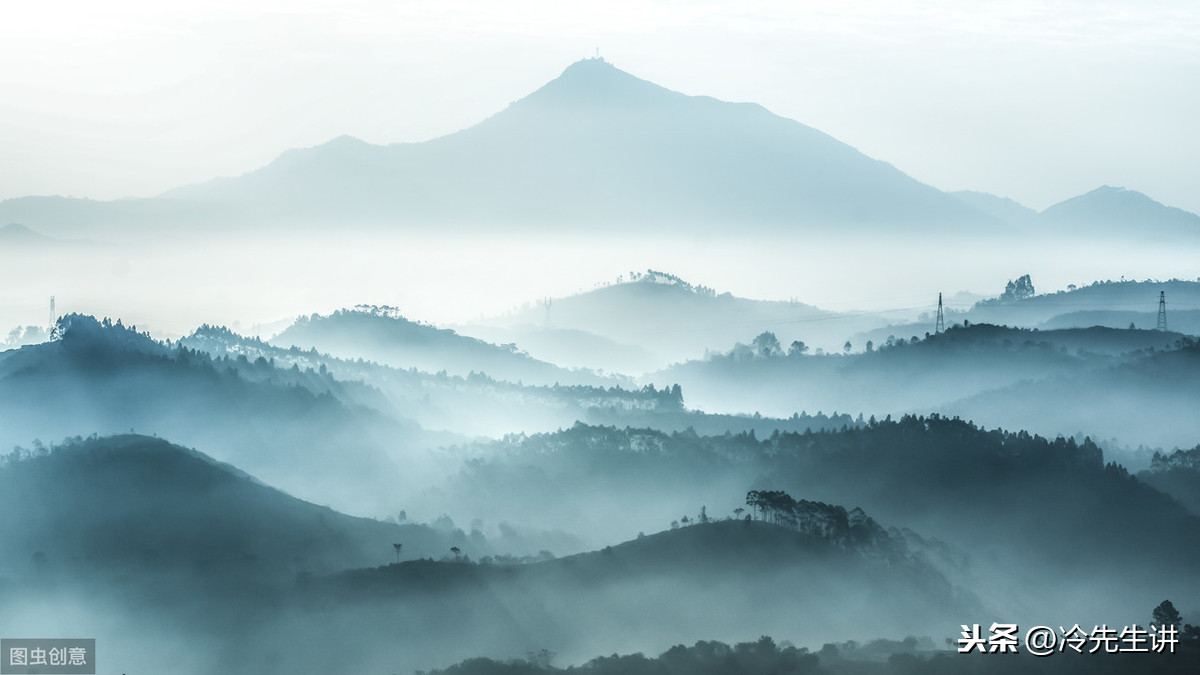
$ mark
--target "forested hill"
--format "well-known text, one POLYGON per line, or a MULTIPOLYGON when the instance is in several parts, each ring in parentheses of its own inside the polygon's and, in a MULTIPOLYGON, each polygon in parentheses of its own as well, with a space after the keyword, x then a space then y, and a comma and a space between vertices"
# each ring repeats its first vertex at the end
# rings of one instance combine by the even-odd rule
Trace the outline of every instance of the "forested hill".
MULTIPOLYGON (((647 639, 670 640, 746 623, 813 636, 833 635, 847 621, 821 609, 844 603, 872 610, 855 616, 860 630, 883 630, 891 623, 933 629, 948 607, 967 614, 983 610, 971 594, 954 588, 926 559, 880 531, 872 542, 847 543, 828 536, 757 521, 707 522, 650 535, 578 555, 521 565, 499 564, 488 559, 412 562, 340 573, 315 580, 305 589, 315 603, 346 605, 365 602, 386 616, 427 611, 436 622, 446 615, 432 607, 471 608, 471 613, 456 612, 464 632, 502 637, 507 644, 553 644, 583 655, 603 644, 645 645, 647 639), (772 606, 769 598, 788 598, 786 607, 772 606), (701 593, 682 592, 700 587, 701 593)), ((869 529, 869 518, 854 519, 853 531, 869 529)), ((365 631, 378 632, 384 627, 364 627, 365 631)))
POLYGON ((473 372, 486 374, 496 379, 535 384, 620 384, 618 380, 602 377, 585 370, 567 370, 533 358, 519 351, 515 345, 500 346, 460 335, 450 330, 413 322, 401 316, 396 308, 360 306, 349 310, 339 310, 327 316, 315 315, 301 318, 269 342, 282 347, 297 346, 303 349, 314 347, 320 351, 344 358, 361 358, 400 368, 415 368, 429 372, 445 371, 451 374, 465 376, 473 372))
POLYGON ((187 571, 195 582, 227 584, 290 583, 297 573, 328 573, 348 567, 381 564, 394 554, 390 542, 404 542, 413 557, 442 551, 466 541, 461 532, 455 536, 416 525, 400 525, 349 516, 291 497, 203 454, 156 438, 126 435, 71 441, 50 449, 15 451, 0 461, 0 532, 6 546, 0 549, 0 577, 27 579, 38 573, 65 582, 78 578, 149 577, 187 571))
MULTIPOLYGON (((617 523, 601 517, 587 523, 590 531, 613 538, 632 529, 652 531, 671 521, 697 518, 703 504, 710 518, 723 518, 748 505, 728 498, 741 485, 754 485, 756 490, 781 490, 806 500, 858 505, 886 526, 907 526, 980 556, 972 563, 985 568, 1009 563, 1061 579, 1063 569, 1113 579, 1130 565, 1162 575, 1164 586, 1180 589, 1196 580, 1186 571, 1200 554, 1200 522, 1172 499, 1135 478, 1117 464, 1105 463, 1101 451, 1093 442, 982 429, 967 422, 936 416, 877 421, 841 431, 775 434, 762 440, 749 433, 714 436, 579 425, 557 433, 510 438, 490 445, 485 457, 471 464, 444 489, 447 499, 488 508, 491 517, 552 523, 568 514, 609 513, 636 503, 637 509, 617 523), (1056 528, 1044 528, 1046 514, 1053 514, 1056 528)), ((1063 578, 1063 593, 1076 585, 1063 578)))
POLYGON ((832 341, 884 323, 880 318, 837 314, 797 301, 769 301, 740 297, 689 281, 671 273, 651 269, 619 276, 614 283, 601 284, 598 288, 524 307, 505 315, 478 320, 480 326, 471 330, 511 335, 522 345, 569 339, 574 331, 616 343, 617 347, 640 350, 639 358, 623 358, 617 353, 608 360, 625 366, 621 372, 642 373, 647 367, 700 357, 708 350, 722 350, 748 333, 785 326, 803 326, 832 341))
POLYGON ((376 494, 385 494, 399 473, 390 449, 429 446, 447 441, 445 434, 431 435, 409 421, 351 401, 367 402, 380 396, 361 386, 339 382, 319 372, 277 368, 265 360, 255 362, 220 359, 193 350, 158 342, 119 323, 71 314, 59 320, 57 340, 0 353, 0 442, 9 447, 76 436, 136 432, 156 435, 203 450, 293 494, 355 512, 380 512, 357 500, 376 494), (323 481, 313 482, 311 475, 322 475, 323 481))
MULTIPOLYGON (((597 416, 670 417, 670 424, 678 424, 684 408, 680 387, 646 385, 639 388, 580 384, 538 385, 499 380, 485 374, 454 375, 444 372, 433 373, 411 368, 398 368, 360 359, 340 358, 311 349, 285 348, 235 334, 227 328, 204 325, 180 340, 180 344, 241 366, 271 363, 283 368, 335 377, 342 389, 360 395, 363 390, 376 393, 371 406, 417 420, 425 429, 440 429, 468 435, 500 436, 520 430, 550 430, 597 416)), ((340 399, 339 390, 330 390, 340 399)))
POLYGON ((768 416, 786 416, 797 411, 838 411, 878 416, 936 412, 964 417, 987 425, 1024 429, 1048 435, 1081 433, 1131 446, 1189 447, 1200 434, 1200 419, 1185 412, 1188 406, 1200 405, 1196 389, 1182 384, 1191 376, 1200 376, 1200 354, 1187 336, 1157 330, 1096 328, 1049 331, 974 324, 953 326, 941 334, 910 338, 898 337, 860 351, 817 355, 793 347, 786 350, 772 333, 763 333, 725 353, 681 364, 650 375, 655 379, 680 383, 690 405, 709 411, 759 413, 768 416))
POLYGON ((209 354, 221 364, 233 366, 245 377, 276 375, 281 371, 327 384, 325 391, 348 403, 366 404, 381 410, 393 410, 420 423, 423 428, 497 437, 517 431, 532 432, 568 427, 580 420, 595 424, 623 424, 668 430, 681 430, 691 427, 706 435, 755 429, 762 436, 775 431, 835 428, 855 423, 853 416, 798 414, 784 419, 737 415, 709 414, 685 407, 684 391, 676 385, 648 383, 640 387, 584 385, 533 385, 497 380, 483 374, 461 376, 390 367, 373 362, 339 358, 310 349, 283 348, 237 334, 226 328, 204 325, 180 340, 177 344, 209 354), (474 411, 470 416, 461 414, 464 409, 474 411))
POLYGON ((1104 280, 1051 293, 1038 293, 1017 297, 1000 297, 978 303, 964 314, 954 314, 954 321, 988 322, 1029 327, 1084 327, 1100 325, 1124 329, 1132 323, 1139 328, 1156 328, 1160 293, 1166 297, 1168 327, 1191 335, 1200 331, 1200 280, 1158 280, 1122 281, 1104 280))

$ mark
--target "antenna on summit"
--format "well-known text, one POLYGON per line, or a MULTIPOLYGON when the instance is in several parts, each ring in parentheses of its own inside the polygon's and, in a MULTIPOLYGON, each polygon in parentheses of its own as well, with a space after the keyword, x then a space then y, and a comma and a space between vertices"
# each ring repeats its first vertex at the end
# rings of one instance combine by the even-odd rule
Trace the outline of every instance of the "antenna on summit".
POLYGON ((945 332, 943 306, 942 297, 942 293, 939 291, 935 330, 935 334, 939 334, 945 332))
POLYGON ((1157 324, 1157 330, 1164 332, 1168 330, 1167 325, 1166 310, 1165 295, 1165 291, 1160 291, 1160 297, 1157 324))

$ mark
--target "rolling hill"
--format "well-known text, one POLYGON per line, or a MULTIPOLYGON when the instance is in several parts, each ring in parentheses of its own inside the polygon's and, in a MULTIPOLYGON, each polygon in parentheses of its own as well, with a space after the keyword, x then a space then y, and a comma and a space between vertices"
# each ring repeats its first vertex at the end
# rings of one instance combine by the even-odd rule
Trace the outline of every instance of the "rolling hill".
POLYGON ((500 346, 458 334, 452 330, 438 328, 406 319, 391 307, 357 307, 352 310, 340 310, 327 316, 314 315, 301 318, 269 341, 275 345, 286 347, 315 348, 323 352, 346 358, 363 358, 397 368, 414 368, 428 372, 442 371, 461 376, 477 373, 487 374, 495 379, 536 384, 567 384, 614 385, 623 381, 581 369, 569 370, 533 358, 519 351, 515 345, 500 346))
POLYGON ((64 581, 77 577, 148 576, 185 572, 198 581, 244 583, 267 580, 290 582, 298 573, 327 574, 345 568, 384 563, 393 555, 391 542, 405 542, 411 556, 439 553, 467 540, 464 534, 448 535, 420 525, 401 525, 348 516, 285 494, 203 454, 149 436, 123 435, 71 441, 46 451, 14 453, 0 466, 0 531, 6 543, 0 554, 1 576, 26 579, 36 574, 52 575, 64 581))
POLYGON ((360 384, 339 382, 321 372, 276 368, 266 360, 214 359, 206 354, 162 343, 117 322, 70 314, 59 321, 61 339, 0 353, 0 443, 27 446, 36 439, 49 443, 66 437, 133 432, 153 434, 203 449, 219 460, 229 462, 291 493, 357 513, 388 513, 395 502, 387 496, 402 477, 417 481, 412 461, 418 450, 446 442, 454 437, 426 432, 410 420, 365 405, 380 396, 360 384))
MULTIPOLYGON (((868 326, 873 327, 885 323, 881 317, 837 314, 800 302, 755 300, 718 292, 664 271, 646 270, 593 290, 552 300, 548 309, 540 305, 485 319, 462 328, 466 331, 512 335, 518 340, 530 335, 533 341, 577 336, 580 332, 625 346, 634 346, 649 355, 615 360, 633 373, 645 372, 647 364, 659 367, 678 361, 700 357, 708 351, 721 349, 764 330, 802 327, 809 339, 834 340, 868 326)), ((586 353, 575 358, 587 359, 586 353)))
POLYGON ((1062 614, 1064 609, 1110 613, 1119 606, 1133 613, 1146 594, 1183 597, 1195 590, 1196 578, 1186 572, 1200 550, 1200 520, 1167 496, 1106 461, 1100 448, 1089 440, 1049 439, 1022 432, 987 430, 961 420, 934 415, 869 422, 861 427, 819 432, 701 436, 689 431, 666 434, 655 430, 585 426, 491 443, 486 454, 445 486, 446 498, 488 509, 489 518, 508 517, 514 522, 577 522, 576 530, 600 533, 613 541, 616 532, 652 528, 670 520, 698 520, 703 504, 710 519, 751 512, 751 504, 734 491, 739 483, 760 490, 781 490, 810 500, 857 505, 885 525, 910 527, 928 538, 919 548, 952 581, 973 589, 985 604, 1032 616, 1062 614), (1105 596, 1087 596, 1083 584, 1105 583, 1105 596), (1032 576, 1046 582, 1032 589, 1019 582, 1032 576), (1125 575, 1130 564, 1146 574, 1131 580, 1125 575), (603 515, 625 513, 619 520, 603 515), (1043 527, 1051 517, 1056 527, 1043 527))
MULTIPOLYGON (((931 565, 882 532, 875 552, 868 546, 840 545, 826 539, 761 522, 724 521, 679 528, 566 558, 515 566, 422 561, 344 572, 317 579, 306 589, 315 603, 342 609, 344 616, 362 615, 367 607, 386 625, 403 625, 413 613, 425 615, 438 627, 456 625, 475 636, 479 644, 465 647, 443 637, 439 641, 442 658, 456 654, 505 654, 494 647, 532 651, 547 648, 569 661, 588 657, 600 649, 660 649, 697 634, 742 633, 741 625, 754 625, 753 630, 803 636, 817 642, 839 630, 842 615, 827 610, 834 605, 853 614, 861 631, 886 630, 889 621, 902 621, 914 630, 936 626, 948 612, 976 611, 980 606, 970 594, 954 588, 931 565)), ((382 629, 365 624, 361 630, 378 634, 382 629)))

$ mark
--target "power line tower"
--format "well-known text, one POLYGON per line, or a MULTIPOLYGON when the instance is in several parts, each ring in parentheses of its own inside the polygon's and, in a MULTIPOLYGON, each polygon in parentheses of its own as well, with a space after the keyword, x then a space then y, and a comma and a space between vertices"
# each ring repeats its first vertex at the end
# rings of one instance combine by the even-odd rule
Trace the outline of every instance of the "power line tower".
POLYGON ((1160 297, 1157 322, 1157 330, 1164 332, 1168 330, 1167 325, 1165 295, 1165 291, 1160 291, 1160 297))
POLYGON ((935 330, 935 334, 939 334, 945 331, 943 306, 942 297, 942 293, 939 292, 937 311, 935 330))

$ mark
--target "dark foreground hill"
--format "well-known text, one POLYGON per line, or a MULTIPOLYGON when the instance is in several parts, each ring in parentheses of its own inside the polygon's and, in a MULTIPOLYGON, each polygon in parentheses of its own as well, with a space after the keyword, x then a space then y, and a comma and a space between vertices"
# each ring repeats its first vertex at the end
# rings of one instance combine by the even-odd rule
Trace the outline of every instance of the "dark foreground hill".
POLYGON ((548 652, 530 653, 526 658, 502 660, 476 657, 443 669, 432 670, 429 675, 555 675, 566 672, 575 675, 727 675, 1005 675, 1014 672, 1042 675, 1121 675, 1138 672, 1152 672, 1161 675, 1182 675, 1194 673, 1200 666, 1200 645, 1193 641, 1177 647, 1175 653, 1086 653, 1090 646, 1085 645, 1080 652, 1052 653, 1049 658, 1022 653, 1002 656, 983 653, 959 654, 956 648, 930 649, 931 641, 909 636, 902 640, 882 638, 866 642, 825 643, 819 651, 762 636, 757 640, 728 644, 714 640, 701 640, 690 646, 678 644, 652 658, 642 653, 602 655, 578 666, 555 667, 547 662, 555 656, 548 652))
POLYGON ((0 551, 0 576, 24 580, 43 577, 65 582, 77 578, 121 578, 186 577, 199 584, 225 582, 235 585, 261 582, 290 583, 298 573, 323 574, 346 568, 383 562, 393 555, 392 542, 404 542, 411 555, 432 554, 466 542, 464 535, 450 536, 419 525, 400 525, 349 516, 291 497, 199 452, 146 436, 125 435, 72 441, 49 450, 12 452, 0 466, 0 535, 6 543, 0 551))
POLYGON ((1196 592, 1196 578, 1189 570, 1200 556, 1200 521, 1172 499, 1103 459, 1100 449, 1089 441, 985 430, 960 420, 931 416, 869 422, 859 428, 813 433, 778 433, 762 440, 749 433, 713 436, 579 425, 561 432, 506 439, 476 453, 484 458, 471 464, 445 488, 446 498, 487 510, 488 517, 526 523, 587 523, 587 531, 647 530, 673 520, 696 519, 704 505, 710 517, 723 517, 749 505, 730 497, 738 483, 761 490, 780 490, 811 500, 858 505, 884 523, 906 526, 947 543, 948 549, 931 548, 930 560, 944 560, 943 570, 992 605, 1002 606, 1017 620, 1069 620, 1077 614, 1118 617, 1137 610, 1148 596, 1184 597, 1196 592), (1088 584, 1104 584, 1105 594, 1088 593, 1088 584), (1131 565, 1141 572, 1135 578, 1126 574, 1131 565))
MULTIPOLYGON (((563 559, 520 565, 417 561, 314 579, 305 591, 309 602, 330 612, 352 607, 369 607, 383 626, 401 626, 417 615, 434 634, 453 631, 471 635, 474 645, 443 641, 445 653, 501 655, 548 649, 574 661, 603 648, 655 650, 697 634, 756 634, 782 630, 816 640, 830 639, 841 631, 870 631, 901 624, 916 630, 934 630, 948 615, 981 611, 969 594, 953 588, 934 568, 866 519, 877 533, 870 543, 849 544, 761 522, 729 521, 693 525, 563 559)), ((364 626, 365 632, 383 635, 384 629, 364 626)))

